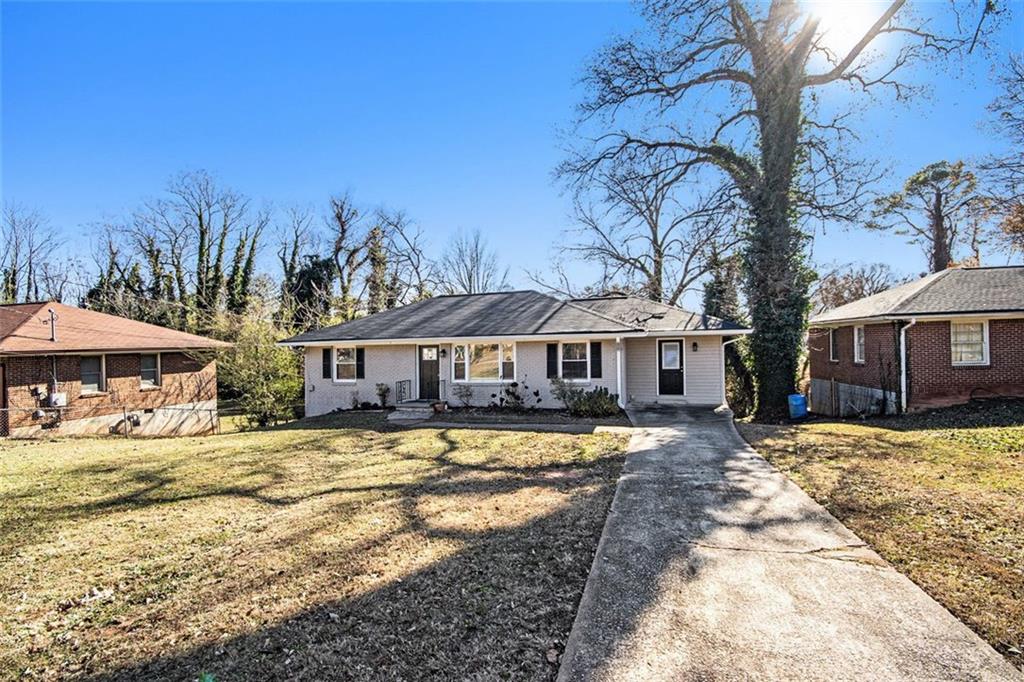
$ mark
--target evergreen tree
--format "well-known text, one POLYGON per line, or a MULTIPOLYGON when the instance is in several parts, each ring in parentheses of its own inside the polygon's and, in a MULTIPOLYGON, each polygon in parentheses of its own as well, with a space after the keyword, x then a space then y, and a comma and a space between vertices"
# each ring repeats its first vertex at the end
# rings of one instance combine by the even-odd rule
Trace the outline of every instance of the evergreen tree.
MULTIPOLYGON (((740 257, 736 255, 724 257, 714 249, 709 259, 709 278, 704 287, 703 308, 706 315, 743 324, 746 320, 738 291, 742 285, 742 265, 740 257)), ((756 395, 754 378, 747 361, 749 353, 748 341, 745 339, 725 346, 726 391, 728 404, 738 416, 745 416, 754 412, 756 395)))

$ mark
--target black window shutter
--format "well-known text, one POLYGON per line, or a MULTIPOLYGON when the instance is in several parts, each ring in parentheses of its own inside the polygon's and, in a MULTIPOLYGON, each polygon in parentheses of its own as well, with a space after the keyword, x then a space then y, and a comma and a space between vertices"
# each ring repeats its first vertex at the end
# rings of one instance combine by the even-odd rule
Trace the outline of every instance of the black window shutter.
POLYGON ((594 341, 590 343, 590 374, 591 378, 602 378, 602 362, 601 349, 602 345, 600 341, 594 341))
POLYGON ((324 348, 322 351, 322 378, 327 379, 332 379, 332 368, 331 348, 324 348))
POLYGON ((359 346, 356 350, 356 378, 361 379, 365 378, 365 349, 359 346))
POLYGON ((558 375, 558 343, 547 343, 547 378, 556 378, 558 375))

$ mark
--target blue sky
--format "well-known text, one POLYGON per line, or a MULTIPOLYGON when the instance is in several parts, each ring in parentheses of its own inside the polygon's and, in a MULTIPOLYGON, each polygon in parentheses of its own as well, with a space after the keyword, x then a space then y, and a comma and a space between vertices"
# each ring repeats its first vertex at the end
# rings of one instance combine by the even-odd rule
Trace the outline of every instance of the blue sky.
MULTIPOLYGON (((496 4, 30 3, 2 3, 2 189, 4 198, 37 207, 65 234, 76 253, 86 251, 89 225, 123 214, 159 190, 178 171, 203 167, 256 200, 323 207, 329 194, 350 190, 359 202, 405 209, 428 233, 438 250, 456 228, 481 228, 512 269, 514 285, 529 286, 521 268, 545 263, 568 222, 570 204, 550 175, 562 156, 558 131, 570 123, 580 92, 575 83, 586 59, 615 33, 638 25, 633 8, 625 3, 496 4)), ((941 79, 932 99, 907 108, 870 107, 857 125, 865 134, 865 150, 900 178, 933 160, 983 154, 995 147, 990 134, 978 126, 994 93, 988 62, 976 58, 962 71, 941 79)), ((832 228, 817 236, 813 253, 817 261, 884 261, 905 274, 922 270, 924 256, 898 238, 832 228)), ((1021 50, 1020 23, 1004 31, 1004 46, 1021 50)))

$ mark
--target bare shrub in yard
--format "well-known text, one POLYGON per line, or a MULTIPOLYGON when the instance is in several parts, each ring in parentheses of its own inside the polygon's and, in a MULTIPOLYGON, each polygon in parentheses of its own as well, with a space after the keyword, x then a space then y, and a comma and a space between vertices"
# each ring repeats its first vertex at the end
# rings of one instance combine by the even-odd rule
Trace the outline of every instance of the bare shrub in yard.
POLYGON ((453 395, 462 403, 463 407, 470 407, 473 397, 473 391, 472 387, 466 384, 456 384, 452 389, 453 395))
POLYGON ((389 394, 390 396, 391 389, 389 385, 385 383, 376 383, 376 393, 379 398, 381 408, 386 408, 389 394))
POLYGON ((492 401, 491 406, 504 408, 516 411, 521 411, 527 409, 537 409, 542 401, 539 390, 531 390, 525 382, 521 383, 514 381, 506 385, 497 393, 491 395, 492 401))

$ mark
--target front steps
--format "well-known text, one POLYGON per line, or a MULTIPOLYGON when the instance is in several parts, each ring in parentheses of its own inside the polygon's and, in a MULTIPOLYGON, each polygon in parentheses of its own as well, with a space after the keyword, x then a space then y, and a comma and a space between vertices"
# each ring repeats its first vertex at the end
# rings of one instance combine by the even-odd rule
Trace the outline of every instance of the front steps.
POLYGON ((409 400, 401 402, 397 405, 395 410, 390 413, 387 417, 388 421, 403 422, 414 422, 428 419, 434 414, 433 403, 438 401, 422 400, 409 400))

